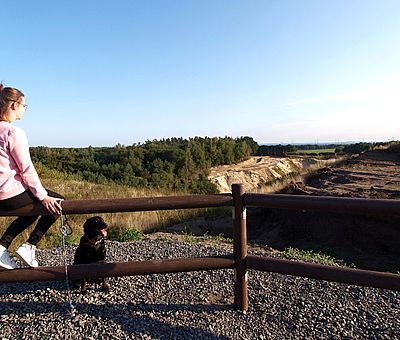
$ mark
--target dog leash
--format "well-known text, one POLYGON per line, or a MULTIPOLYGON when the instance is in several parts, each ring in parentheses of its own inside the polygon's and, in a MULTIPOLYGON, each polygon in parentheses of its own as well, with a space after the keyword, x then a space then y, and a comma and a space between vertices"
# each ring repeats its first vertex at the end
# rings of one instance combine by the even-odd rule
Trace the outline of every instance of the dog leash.
POLYGON ((62 211, 61 209, 60 216, 60 220, 61 222, 60 229, 62 236, 62 244, 64 261, 65 273, 66 285, 67 289, 67 293, 70 310, 70 312, 71 312, 75 311, 75 307, 72 303, 72 296, 69 281, 68 275, 67 258, 66 249, 65 238, 72 233, 72 229, 70 226, 66 216, 65 217, 65 226, 64 223, 64 214, 63 216, 62 211), (67 232, 67 230, 66 226, 70 229, 70 233, 67 232))

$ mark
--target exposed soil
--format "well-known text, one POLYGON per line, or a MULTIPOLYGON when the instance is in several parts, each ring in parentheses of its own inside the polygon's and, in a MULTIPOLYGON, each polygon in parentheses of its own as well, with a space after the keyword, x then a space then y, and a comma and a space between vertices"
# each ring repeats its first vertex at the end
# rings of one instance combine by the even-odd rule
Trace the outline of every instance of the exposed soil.
MULTIPOLYGON (((296 247, 301 249, 319 251, 343 260, 348 264, 354 263, 357 268, 380 270, 400 271, 400 216, 384 216, 336 214, 265 209, 254 209, 250 214, 248 221, 249 229, 249 238, 277 249, 283 249, 289 247, 296 247)), ((400 199, 400 154, 398 150, 376 150, 365 153, 335 168, 328 168, 320 170, 304 183, 297 183, 280 192, 287 193, 310 195, 388 199, 400 199)))
MULTIPOLYGON (((300 249, 318 251, 342 260, 349 265, 353 264, 358 268, 375 270, 400 271, 400 216, 385 216, 334 214, 272 209, 249 208, 247 213, 248 237, 249 241, 278 250, 283 250, 289 247, 295 247, 300 249)), ((309 178, 304 183, 300 182, 291 185, 280 192, 293 194, 386 199, 400 199, 400 148, 390 150, 376 150, 367 152, 336 167, 322 169, 309 178)), ((210 234, 224 234, 231 237, 232 231, 230 213, 224 216, 208 217, 182 224, 171 229, 175 231, 185 231, 200 234, 206 231, 210 234)))
POLYGON ((328 158, 316 155, 310 156, 299 156, 278 157, 266 156, 251 157, 247 160, 236 164, 218 166, 211 169, 208 179, 217 187, 220 193, 230 192, 232 183, 241 183, 245 191, 250 192, 258 191, 261 187, 267 188, 271 191, 275 191, 277 187, 282 187, 285 178, 293 178, 299 175, 313 171, 336 163, 340 161, 343 157, 329 156, 328 158), (264 185, 269 183, 268 188, 264 185), (270 184, 275 183, 275 185, 270 184))

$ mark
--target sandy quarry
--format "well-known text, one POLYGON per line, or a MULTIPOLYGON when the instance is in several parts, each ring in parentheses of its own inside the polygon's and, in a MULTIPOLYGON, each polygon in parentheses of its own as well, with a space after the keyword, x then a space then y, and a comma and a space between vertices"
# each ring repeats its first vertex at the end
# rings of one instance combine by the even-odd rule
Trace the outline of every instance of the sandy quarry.
POLYGON ((273 183, 291 175, 297 175, 316 170, 333 164, 341 160, 341 158, 334 157, 327 159, 306 156, 302 157, 276 157, 264 156, 262 157, 253 157, 243 162, 233 165, 225 165, 212 168, 209 176, 209 180, 216 185, 221 193, 227 192, 231 192, 231 185, 235 183, 242 183, 244 187, 245 191, 255 191, 269 184, 273 183))
MULTIPOLYGON (((358 268, 400 272, 400 216, 372 216, 352 214, 330 214, 305 211, 253 208, 247 208, 248 240, 262 246, 277 250, 282 250, 293 247, 308 251, 321 252, 335 257, 349 264, 353 264, 358 268)), ((333 166, 324 167, 317 171, 304 182, 293 182, 279 192, 300 195, 351 197, 378 199, 400 199, 400 147, 393 150, 376 150, 368 152, 333 166)), ((268 158, 255 158, 233 167, 219 167, 219 173, 215 169, 211 176, 215 176, 221 184, 221 191, 228 191, 229 185, 235 181, 245 183, 248 189, 250 185, 258 185, 262 173, 267 178, 276 172, 282 176, 286 168, 296 172, 301 164, 307 164, 302 169, 312 162, 296 159, 268 158)), ((173 232, 201 235, 206 232, 211 235, 223 234, 232 237, 232 224, 231 215, 228 210, 225 214, 203 217, 168 228, 173 232)))

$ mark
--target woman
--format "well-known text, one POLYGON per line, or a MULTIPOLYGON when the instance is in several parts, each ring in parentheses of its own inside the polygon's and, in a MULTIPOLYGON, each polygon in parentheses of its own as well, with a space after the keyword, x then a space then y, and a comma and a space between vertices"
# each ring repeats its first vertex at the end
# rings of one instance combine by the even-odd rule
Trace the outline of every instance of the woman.
MULTIPOLYGON (((62 195, 46 190, 42 185, 30 158, 28 142, 24 131, 18 127, 11 125, 16 120, 20 120, 27 107, 23 93, 17 89, 0 85, 0 210, 13 210, 34 203, 41 203, 52 215, 41 216, 36 226, 27 241, 16 250, 16 254, 27 264, 32 267, 37 267, 38 263, 35 258, 35 250, 38 243, 60 214, 62 195)), ((14 238, 34 223, 38 216, 22 216, 13 221, 0 239, 0 267, 8 269, 17 268, 16 264, 10 257, 7 250, 14 238)))

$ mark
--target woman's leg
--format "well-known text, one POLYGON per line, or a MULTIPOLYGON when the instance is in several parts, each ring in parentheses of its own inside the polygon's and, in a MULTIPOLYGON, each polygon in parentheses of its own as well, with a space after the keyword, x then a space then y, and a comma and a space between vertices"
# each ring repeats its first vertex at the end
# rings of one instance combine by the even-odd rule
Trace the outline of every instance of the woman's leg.
MULTIPOLYGON (((7 249, 10 245, 16 236, 18 235, 34 223, 38 216, 21 216, 12 222, 3 235, 0 239, 0 245, 4 246, 7 249)), ((30 204, 34 203, 35 198, 28 189, 26 191, 18 195, 5 200, 0 200, 0 209, 5 210, 10 210, 17 209, 30 204)))
MULTIPOLYGON (((58 218, 58 216, 50 215, 43 215, 45 216, 41 216, 35 228, 32 232, 27 242, 31 244, 36 246, 39 242, 45 233, 49 230, 52 225, 58 218)), ((61 195, 55 192, 48 190, 47 190, 49 196, 57 198, 63 199, 65 198, 61 195)))
POLYGON ((23 216, 19 217, 11 223, 3 235, 0 240, 0 245, 4 246, 7 249, 15 238, 17 236, 30 226, 36 221, 37 217, 35 216, 23 216))
POLYGON ((52 224, 59 218, 52 215, 44 215, 46 216, 41 216, 36 226, 29 237, 27 241, 29 243, 36 246, 42 238, 45 233, 49 230, 52 225, 52 224))
MULTIPOLYGON (((12 222, 3 235, 0 240, 0 245, 3 245, 7 249, 16 236, 33 224, 37 217, 38 216, 23 216, 18 218, 12 222)), ((34 195, 28 190, 12 198, 0 201, 0 209, 9 210, 16 209, 31 204, 40 203, 34 195)), ((51 215, 44 215, 39 220, 35 228, 27 241, 35 246, 40 241, 44 234, 51 226, 55 222, 57 218, 51 215)), ((49 197, 50 196, 63 199, 63 196, 47 189, 49 197)))

